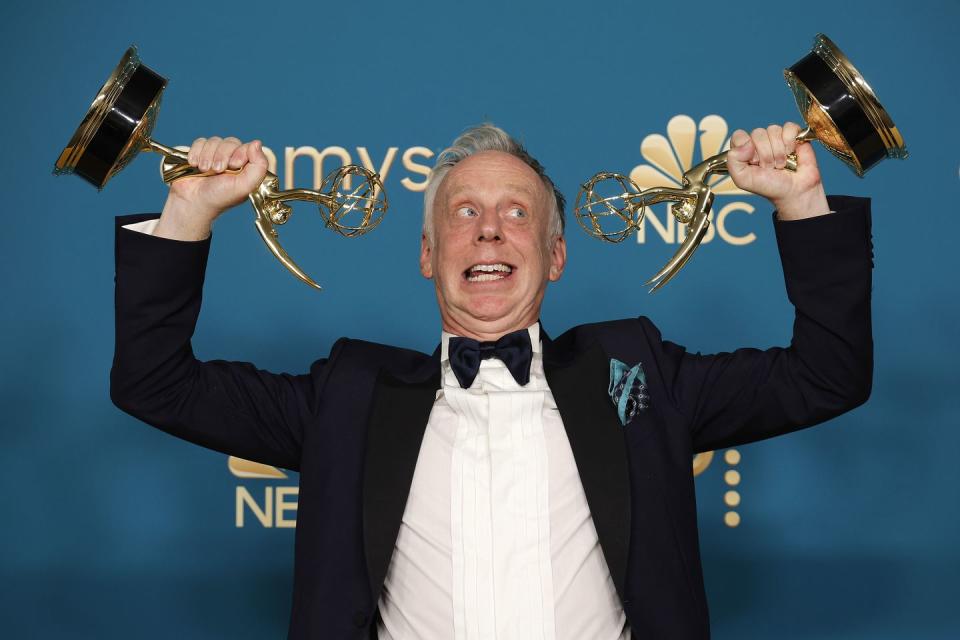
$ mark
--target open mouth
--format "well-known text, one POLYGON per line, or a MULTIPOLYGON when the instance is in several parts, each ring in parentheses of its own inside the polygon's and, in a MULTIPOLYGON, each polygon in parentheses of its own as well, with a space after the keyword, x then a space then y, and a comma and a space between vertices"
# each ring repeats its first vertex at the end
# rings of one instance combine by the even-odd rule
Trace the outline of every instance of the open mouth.
POLYGON ((515 267, 505 263, 495 263, 491 264, 475 264, 464 271, 464 277, 469 282, 491 282, 505 279, 511 276, 515 267))

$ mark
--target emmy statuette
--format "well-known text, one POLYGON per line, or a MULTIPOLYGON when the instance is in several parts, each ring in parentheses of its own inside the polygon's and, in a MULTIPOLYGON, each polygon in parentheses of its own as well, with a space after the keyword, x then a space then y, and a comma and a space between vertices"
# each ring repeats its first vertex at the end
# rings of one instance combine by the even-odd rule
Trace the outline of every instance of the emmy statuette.
MULTIPOLYGON (((54 174, 77 174, 100 190, 142 151, 156 152, 162 156, 162 178, 167 185, 178 179, 213 175, 217 172, 203 172, 189 164, 185 153, 151 139, 167 80, 141 63, 135 47, 130 47, 98 93, 82 122, 56 161, 54 174)), ((295 263, 282 247, 275 227, 284 224, 293 212, 288 201, 307 201, 316 203, 327 227, 346 237, 359 236, 375 228, 387 210, 387 199, 379 175, 357 165, 345 165, 326 176, 320 190, 300 189, 280 190, 278 176, 269 172, 256 190, 248 196, 256 213, 255 226, 270 251, 297 278, 319 290, 320 286, 295 263)))
MULTIPOLYGON (((818 34, 810 52, 783 73, 807 126, 795 138, 800 143, 817 140, 861 177, 884 158, 906 158, 908 154, 902 136, 864 78, 833 42, 823 34, 818 34)), ((608 242, 621 242, 641 226, 647 206, 670 201, 670 213, 682 224, 688 225, 686 238, 665 266, 644 284, 652 286, 651 293, 668 283, 691 258, 705 234, 714 197, 708 181, 713 176, 727 173, 727 151, 707 159, 684 172, 681 188, 657 187, 642 190, 627 177, 617 173, 603 172, 596 174, 580 188, 575 207, 576 220, 589 235, 608 242)), ((787 158, 786 170, 796 170, 796 153, 787 158)))

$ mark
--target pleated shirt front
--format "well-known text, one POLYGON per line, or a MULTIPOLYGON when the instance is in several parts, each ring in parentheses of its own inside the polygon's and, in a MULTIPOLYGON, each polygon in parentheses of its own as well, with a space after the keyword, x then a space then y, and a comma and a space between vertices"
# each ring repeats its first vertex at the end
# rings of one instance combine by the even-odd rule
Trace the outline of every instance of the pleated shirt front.
POLYGON ((454 638, 458 640, 539 640, 594 639, 627 640, 630 636, 624 613, 601 549, 564 427, 544 374, 538 323, 529 328, 533 353, 529 383, 521 387, 499 359, 483 360, 472 387, 461 389, 447 357, 450 334, 443 333, 441 352, 442 382, 426 428, 408 498, 380 602, 379 637, 394 640, 413 638, 454 638))

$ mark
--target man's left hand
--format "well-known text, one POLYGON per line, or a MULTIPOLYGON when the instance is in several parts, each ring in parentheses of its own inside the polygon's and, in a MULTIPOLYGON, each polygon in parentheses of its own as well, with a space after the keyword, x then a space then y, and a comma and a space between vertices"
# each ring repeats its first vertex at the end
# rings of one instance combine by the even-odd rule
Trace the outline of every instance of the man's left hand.
POLYGON ((765 197, 775 206, 780 220, 794 220, 830 213, 812 145, 808 143, 796 143, 796 137, 800 130, 799 125, 788 121, 782 127, 778 125, 755 129, 748 135, 743 129, 733 132, 727 161, 729 174, 736 185, 740 188, 765 197), (787 154, 797 153, 797 171, 785 170, 787 154))

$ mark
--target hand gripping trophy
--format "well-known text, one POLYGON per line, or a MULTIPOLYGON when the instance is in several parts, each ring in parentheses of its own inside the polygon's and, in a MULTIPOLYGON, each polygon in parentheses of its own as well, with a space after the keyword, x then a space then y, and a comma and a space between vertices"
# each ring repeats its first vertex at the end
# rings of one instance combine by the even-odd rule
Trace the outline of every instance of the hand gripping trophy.
MULTIPOLYGON (((796 136, 799 143, 818 140, 834 155, 846 164, 860 177, 884 158, 906 158, 908 154, 902 137, 864 78, 830 39, 819 33, 809 54, 783 72, 807 127, 796 136)), ((709 182, 713 176, 727 173, 727 151, 706 159, 684 173, 681 188, 656 187, 642 190, 626 176, 607 172, 598 173, 582 186, 575 205, 575 215, 580 225, 589 235, 608 242, 622 242, 642 223, 647 206, 662 202, 671 202, 670 213, 682 224, 688 225, 685 240, 664 267, 644 284, 652 286, 651 293, 668 283, 689 260, 700 243, 709 225, 709 216, 714 198, 709 182)), ((785 169, 796 170, 797 154, 790 154, 785 169)))
MULTIPOLYGON (((163 155, 162 176, 166 184, 185 177, 213 175, 188 164, 186 153, 153 141, 150 136, 155 125, 161 99, 167 80, 141 63, 135 47, 130 47, 98 93, 82 122, 56 162, 54 174, 75 173, 100 189, 141 151, 151 151, 163 155)), ((319 290, 320 286, 293 261, 280 244, 275 225, 283 225, 289 218, 293 210, 286 202, 298 200, 316 202, 327 227, 346 237, 355 237, 368 232, 380 223, 387 208, 387 199, 379 175, 357 165, 345 165, 331 173, 324 179, 320 190, 301 189, 279 190, 279 178, 269 171, 258 188, 248 196, 256 213, 255 225, 264 242, 277 259, 300 280, 319 290)))

